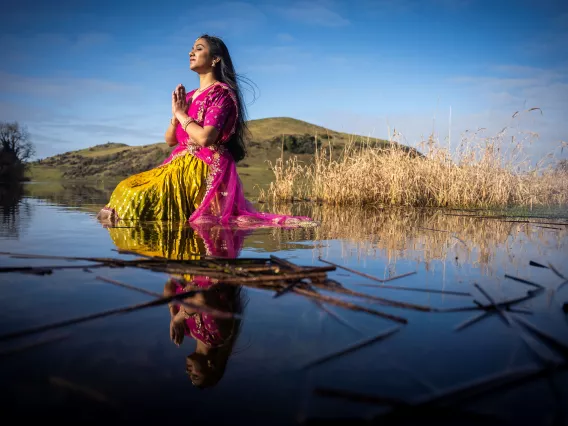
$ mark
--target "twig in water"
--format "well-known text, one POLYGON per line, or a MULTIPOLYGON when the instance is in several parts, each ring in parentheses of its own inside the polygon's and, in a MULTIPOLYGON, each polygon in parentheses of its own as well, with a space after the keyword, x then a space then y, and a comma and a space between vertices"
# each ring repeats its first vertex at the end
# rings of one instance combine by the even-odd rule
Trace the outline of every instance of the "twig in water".
MULTIPOLYGON (((1 335, 0 336, 0 341, 6 341, 51 330, 90 321, 97 319, 136 311, 152 307, 164 305, 172 301, 186 298, 198 292, 195 291, 191 291, 179 294, 154 300, 149 302, 129 306, 105 311, 80 317, 43 325, 1 335)), ((236 317, 234 315, 228 314, 230 318, 236 317)))
POLYGON ((83 261, 117 263, 123 263, 130 264, 134 261, 125 261, 120 259, 106 258, 79 257, 64 256, 46 255, 28 254, 5 252, 0 252, 0 255, 7 255, 13 258, 34 259, 47 259, 56 260, 79 261, 83 261))
MULTIPOLYGON (((294 272, 300 272, 307 269, 313 269, 308 267, 302 267, 294 264, 284 259, 271 255, 270 260, 282 267, 287 268, 294 272)), ((281 296, 291 291, 295 287, 303 283, 301 280, 298 280, 277 291, 273 297, 276 298, 281 296)), ((328 269, 331 271, 335 270, 335 267, 328 269)), ((316 279, 316 282, 322 281, 320 279, 316 279)))
POLYGON ((340 324, 360 334, 362 334, 361 330, 358 329, 350 323, 341 317, 341 316, 330 309, 329 309, 320 301, 316 299, 311 299, 311 302, 318 307, 323 311, 328 314, 331 318, 335 320, 340 324))
POLYGON ((350 284, 352 285, 380 289, 384 288, 396 290, 411 291, 431 293, 437 293, 446 295, 467 296, 471 296, 471 294, 467 292, 452 291, 442 290, 423 288, 417 288, 388 285, 365 284, 359 283, 350 284))
MULTIPOLYGON (((508 216, 483 216, 462 214, 444 213, 444 215, 449 216, 467 217, 475 219, 490 219, 499 220, 502 222, 513 223, 534 224, 547 225, 568 226, 568 223, 548 222, 537 222, 526 220, 520 221, 522 220, 504 220, 508 216)), ((516 216, 519 217, 527 217, 532 218, 535 216, 516 216)))
POLYGON ((523 283, 534 287, 539 289, 543 289, 545 288, 541 285, 525 279, 518 277, 513 276, 506 274, 505 273, 505 278, 506 278, 523 283))
MULTIPOLYGON (((459 331, 481 320, 494 314, 497 311, 491 310, 486 310, 466 320, 454 327, 454 331, 459 331)), ((506 306, 505 309, 510 312, 522 314, 532 315, 532 311, 511 308, 508 306, 506 306)))
POLYGON ((494 312, 490 312, 484 311, 485 312, 481 312, 457 325, 454 329, 455 331, 459 331, 464 329, 469 326, 475 323, 492 314, 494 312))
MULTIPOLYGON (((459 331, 483 319, 492 315, 497 311, 493 310, 486 310, 470 318, 457 325, 454 329, 455 331, 459 331)), ((528 310, 516 308, 516 309, 509 306, 505 306, 505 309, 509 312, 521 314, 532 315, 532 312, 528 310)))
POLYGON ((490 311, 495 309, 495 307, 509 308, 512 306, 534 298, 545 290, 543 289, 537 289, 529 291, 527 295, 503 301, 496 304, 484 305, 478 302, 477 306, 468 306, 452 308, 444 308, 436 310, 436 312, 450 313, 454 312, 458 312, 477 311, 481 309, 486 310, 484 311, 490 310, 490 311))
MULTIPOLYGON (((174 303, 181 305, 200 312, 209 314, 214 317, 225 318, 233 318, 234 316, 230 313, 211 308, 206 306, 198 305, 181 300, 179 301, 174 301, 174 303)), ((161 294, 138 287, 125 283, 110 278, 99 276, 95 276, 96 279, 118 286, 142 293, 151 296, 153 296, 159 299, 165 297, 161 294)), ((205 293, 210 290, 205 289, 196 289, 191 291, 196 294, 199 293, 205 293)))
POLYGON ((318 388, 317 393, 321 396, 327 396, 346 399, 356 402, 362 402, 379 405, 390 405, 392 410, 374 417, 373 421, 377 423, 383 418, 398 412, 403 415, 411 412, 415 415, 421 415, 422 410, 428 410, 436 407, 443 408, 445 414, 450 406, 474 401, 480 398, 487 397, 498 392, 503 392, 513 387, 522 385, 544 377, 548 377, 560 370, 565 370, 568 364, 564 364, 556 368, 527 367, 514 371, 502 372, 471 381, 467 383, 436 392, 432 395, 421 397, 411 402, 403 402, 399 405, 396 400, 365 394, 356 394, 348 392, 331 390, 323 390, 318 388))
POLYGON ((565 357, 568 357, 568 344, 563 342, 559 340, 555 337, 539 328, 527 320, 523 318, 518 316, 514 316, 514 320, 520 323, 526 328, 535 334, 544 341, 554 347, 561 352, 562 352, 565 357))
POLYGON ((557 276, 566 281, 568 278, 567 278, 557 269, 550 263, 548 263, 548 265, 550 268, 557 276))
POLYGON ((42 266, 34 267, 30 266, 18 267, 0 267, 0 273, 20 273, 40 275, 46 275, 50 274, 55 270, 79 269, 90 268, 99 268, 108 266, 102 263, 96 263, 98 264, 84 265, 69 265, 47 266, 42 266))
POLYGON ((273 255, 270 255, 270 259, 275 263, 291 270, 297 272, 303 269, 303 268, 290 262, 286 260, 273 255))
POLYGON ((318 257, 319 262, 320 261, 348 271, 356 274, 382 283, 394 280, 405 277, 411 275, 416 274, 416 271, 414 271, 403 274, 385 279, 378 278, 378 277, 361 272, 350 268, 339 265, 329 261, 324 260, 320 257, 318 257))
POLYGON ((293 288, 303 283, 301 280, 297 280, 280 289, 274 294, 273 298, 277 298, 285 294, 290 292, 293 288))
POLYGON ((564 280, 557 288, 556 291, 559 291, 564 285, 568 283, 568 278, 567 278, 557 269, 550 263, 548 264, 551 270, 559 277, 564 280))
POLYGON ((156 256, 150 256, 138 253, 134 251, 125 250, 121 249, 112 249, 112 251, 114 251, 120 254, 138 256, 146 259, 157 260, 164 260, 164 258, 154 257, 156 256))
POLYGON ((537 262, 531 260, 529 263, 530 266, 532 266, 536 267, 549 269, 548 267, 544 265, 537 262))
POLYGON ((405 324, 409 321, 402 317, 378 311, 373 309, 358 305, 338 299, 329 296, 325 296, 318 293, 314 293, 310 291, 295 287, 291 290, 295 293, 311 298, 318 299, 324 302, 341 307, 352 310, 356 311, 365 312, 373 315, 391 320, 400 323, 405 324))
POLYGON ((561 363, 561 360, 551 352, 549 348, 541 345, 530 336, 529 336, 520 329, 507 312, 497 305, 493 298, 480 286, 475 282, 474 285, 491 303, 499 315, 508 326, 516 330, 520 336, 531 350, 543 361, 548 364, 552 364, 557 365, 561 363), (541 347, 546 350, 543 351, 541 347))
POLYGON ((341 286, 334 286, 332 287, 314 282, 312 285, 323 290, 366 299, 383 305, 414 310, 425 312, 440 312, 441 310, 437 308, 433 308, 428 306, 404 302, 371 295, 347 289, 341 286))
POLYGON ((335 352, 310 362, 301 367, 301 370, 305 370, 314 366, 319 365, 331 360, 355 351, 360 349, 371 344, 385 339, 389 337, 400 330, 402 326, 395 326, 369 339, 366 339, 349 346, 337 352, 335 352))

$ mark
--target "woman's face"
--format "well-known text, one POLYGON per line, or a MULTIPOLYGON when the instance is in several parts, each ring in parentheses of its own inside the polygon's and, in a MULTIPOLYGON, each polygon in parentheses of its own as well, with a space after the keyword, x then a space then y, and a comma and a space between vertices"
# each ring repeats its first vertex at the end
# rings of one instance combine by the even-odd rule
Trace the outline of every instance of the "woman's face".
POLYGON ((194 44, 191 51, 189 52, 190 62, 190 69, 195 72, 202 73, 211 71, 213 59, 210 54, 208 42, 204 39, 200 38, 194 44))
POLYGON ((186 358, 186 372, 189 376, 191 381, 194 385, 201 385, 204 380, 204 373, 202 370, 201 362, 197 362, 191 355, 186 358))

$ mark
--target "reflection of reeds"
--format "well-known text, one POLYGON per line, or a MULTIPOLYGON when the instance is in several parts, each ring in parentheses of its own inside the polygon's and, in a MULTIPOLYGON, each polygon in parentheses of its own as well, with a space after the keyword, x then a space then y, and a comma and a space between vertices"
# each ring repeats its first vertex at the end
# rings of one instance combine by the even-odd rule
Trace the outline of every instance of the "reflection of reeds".
POLYGON ((469 263, 481 267, 483 272, 490 272, 499 254, 510 255, 511 246, 518 251, 524 244, 538 242, 537 247, 544 246, 545 239, 556 238, 559 246, 565 243, 568 227, 561 225, 553 231, 534 226, 529 221, 517 223, 515 221, 480 219, 473 215, 453 215, 450 211, 437 209, 393 208, 369 208, 345 207, 339 208, 327 205, 297 205, 296 209, 289 209, 289 205, 273 209, 287 214, 296 213, 309 215, 322 224, 318 227, 307 230, 298 229, 289 231, 275 230, 273 234, 274 240, 281 244, 302 239, 302 235, 307 236, 316 243, 327 240, 340 240, 343 257, 372 258, 381 256, 393 263, 402 258, 424 262, 427 268, 432 261, 452 259, 459 264, 469 263))
POLYGON ((347 144, 340 155, 330 153, 329 149, 317 150, 311 164, 302 165, 294 157, 285 162, 281 157, 272 166, 276 180, 261 197, 274 200, 290 200, 294 198, 307 198, 337 205, 390 205, 452 207, 489 207, 519 205, 527 206, 553 204, 565 204, 568 200, 568 173, 554 170, 542 161, 532 167, 522 148, 536 136, 532 133, 520 133, 508 134, 509 128, 505 128, 494 137, 485 137, 480 132, 466 133, 455 151, 451 152, 432 136, 421 144, 423 156, 398 144, 378 147, 359 143, 347 144))

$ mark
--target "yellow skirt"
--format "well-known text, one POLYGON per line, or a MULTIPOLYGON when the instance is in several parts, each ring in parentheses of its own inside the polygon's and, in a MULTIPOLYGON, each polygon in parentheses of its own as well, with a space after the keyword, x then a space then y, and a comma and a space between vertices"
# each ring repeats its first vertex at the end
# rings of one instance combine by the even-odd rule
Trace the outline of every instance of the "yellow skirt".
POLYGON ((167 164, 129 177, 118 184, 104 210, 111 210, 121 220, 150 220, 187 221, 192 213, 200 204, 204 196, 209 168, 207 164, 190 154, 186 154, 175 158, 167 164))

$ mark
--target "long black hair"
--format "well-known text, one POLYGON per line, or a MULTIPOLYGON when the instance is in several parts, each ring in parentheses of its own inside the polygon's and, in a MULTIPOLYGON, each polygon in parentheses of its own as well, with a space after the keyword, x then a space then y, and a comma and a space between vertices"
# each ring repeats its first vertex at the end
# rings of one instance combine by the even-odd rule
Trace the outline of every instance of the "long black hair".
POLYGON ((204 34, 197 38, 206 40, 209 46, 209 51, 211 56, 219 59, 219 61, 213 69, 214 75, 217 80, 228 85, 235 93, 237 100, 238 116, 234 134, 230 138, 226 143, 227 148, 234 158, 235 162, 242 160, 247 154, 245 139, 248 137, 247 118, 245 105, 244 105, 242 93, 239 81, 245 80, 235 72, 234 66, 227 47, 219 37, 204 34))

